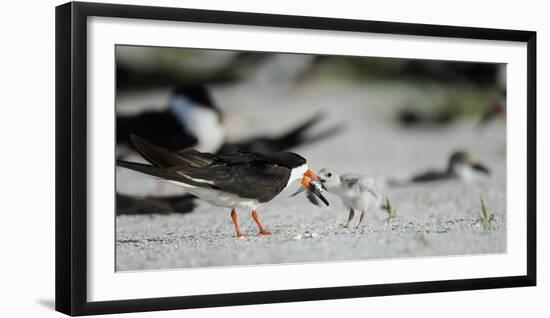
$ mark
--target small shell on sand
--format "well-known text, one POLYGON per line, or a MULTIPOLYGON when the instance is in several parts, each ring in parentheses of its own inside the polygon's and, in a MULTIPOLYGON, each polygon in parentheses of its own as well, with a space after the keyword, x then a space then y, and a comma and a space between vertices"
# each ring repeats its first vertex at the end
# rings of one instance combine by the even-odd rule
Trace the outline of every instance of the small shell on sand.
POLYGON ((292 239, 294 240, 307 239, 316 238, 320 235, 317 233, 312 233, 308 231, 305 231, 305 232, 301 234, 299 233, 295 235, 292 239))

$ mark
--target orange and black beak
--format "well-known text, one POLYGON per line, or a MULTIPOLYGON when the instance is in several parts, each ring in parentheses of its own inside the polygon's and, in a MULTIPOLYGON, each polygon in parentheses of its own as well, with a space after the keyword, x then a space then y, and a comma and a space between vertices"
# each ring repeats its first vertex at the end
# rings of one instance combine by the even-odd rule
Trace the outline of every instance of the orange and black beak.
MULTIPOLYGON (((304 175, 300 182, 302 186, 310 191, 321 200, 329 207, 329 203, 326 199, 322 194, 320 189, 313 183, 310 181, 318 181, 318 177, 309 169, 304 173, 304 175)), ((298 191, 296 194, 299 193, 298 191)))

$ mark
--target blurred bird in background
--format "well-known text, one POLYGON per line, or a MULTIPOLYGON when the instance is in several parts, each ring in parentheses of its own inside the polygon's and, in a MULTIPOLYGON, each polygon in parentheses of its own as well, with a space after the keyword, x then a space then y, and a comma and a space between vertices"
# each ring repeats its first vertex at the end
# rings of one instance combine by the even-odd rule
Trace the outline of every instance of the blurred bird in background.
POLYGON ((220 148, 225 138, 225 132, 221 124, 222 115, 219 109, 215 106, 209 93, 205 86, 195 84, 176 87, 173 91, 166 108, 158 111, 149 110, 133 115, 118 115, 116 120, 117 140, 118 145, 131 146, 130 135, 135 134, 163 147, 173 150, 182 150, 190 147, 194 147, 200 150, 214 152, 220 148))
POLYGON ((218 153, 232 152, 236 150, 258 152, 278 152, 314 142, 333 136, 341 130, 341 126, 333 126, 315 135, 310 134, 310 129, 324 119, 321 113, 316 114, 289 130, 273 136, 262 135, 231 143, 226 141, 227 134, 223 125, 223 114, 214 102, 208 90, 204 85, 179 85, 174 89, 167 106, 164 110, 156 111, 146 111, 133 115, 117 115, 117 144, 130 146, 130 134, 139 135, 162 147, 172 150, 181 150, 189 148, 193 148, 199 151, 218 153))
POLYGON ((387 183, 392 186, 399 186, 447 180, 457 180, 465 182, 472 182, 487 178, 490 174, 490 170, 482 163, 473 159, 470 153, 466 151, 460 150, 452 153, 448 160, 447 168, 444 170, 439 170, 435 169, 426 171, 415 175, 407 179, 399 180, 391 179, 387 183))
POLYGON ((411 107, 407 107, 402 109, 397 116, 397 120, 403 127, 408 128, 417 127, 430 128, 434 128, 443 127, 455 122, 459 115, 455 110, 450 108, 446 108, 434 113, 424 113, 411 107))

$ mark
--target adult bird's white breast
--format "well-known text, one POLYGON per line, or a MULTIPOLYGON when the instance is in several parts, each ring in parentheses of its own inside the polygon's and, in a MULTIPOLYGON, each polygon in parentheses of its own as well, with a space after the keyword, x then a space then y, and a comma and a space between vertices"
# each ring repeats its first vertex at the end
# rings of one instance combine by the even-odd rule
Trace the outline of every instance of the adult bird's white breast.
POLYGON ((199 187, 176 181, 166 180, 167 183, 173 184, 182 187, 187 191, 212 205, 219 207, 236 207, 242 209, 250 210, 255 209, 259 205, 259 201, 254 199, 246 198, 242 198, 234 194, 217 190, 215 189, 199 187))
POLYGON ((294 182, 301 179, 309 168, 307 164, 305 164, 303 165, 292 169, 291 172, 289 179, 285 188, 286 189, 287 188, 294 182))

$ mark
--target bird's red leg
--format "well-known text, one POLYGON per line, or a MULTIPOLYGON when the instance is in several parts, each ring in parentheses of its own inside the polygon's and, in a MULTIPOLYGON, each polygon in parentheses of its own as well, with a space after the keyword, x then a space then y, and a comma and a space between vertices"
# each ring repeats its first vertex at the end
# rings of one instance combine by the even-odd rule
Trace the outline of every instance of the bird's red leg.
POLYGON ((262 225, 259 219, 259 217, 255 209, 252 212, 252 216, 258 227, 260 231, 259 233, 262 235, 267 235, 271 234, 271 231, 265 230, 262 225))
POLYGON ((236 232, 237 236, 240 237, 245 236, 247 235, 243 232, 241 232, 240 228, 237 221, 237 215, 234 209, 232 209, 231 212, 231 216, 236 232))

